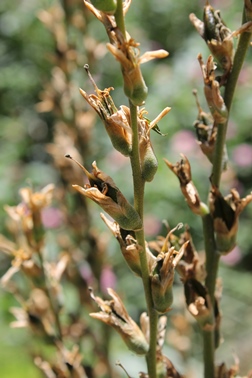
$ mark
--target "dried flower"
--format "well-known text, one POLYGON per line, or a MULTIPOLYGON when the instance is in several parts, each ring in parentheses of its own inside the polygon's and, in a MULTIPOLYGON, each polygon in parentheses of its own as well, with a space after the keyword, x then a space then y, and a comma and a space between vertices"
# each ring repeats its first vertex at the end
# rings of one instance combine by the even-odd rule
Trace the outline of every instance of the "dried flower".
POLYGON ((203 22, 196 17, 195 14, 190 14, 189 18, 192 23, 201 36, 206 42, 211 52, 220 64, 226 75, 232 70, 234 52, 232 34, 230 30, 226 26, 221 17, 219 10, 216 10, 207 2, 204 8, 203 22))
MULTIPOLYGON (((117 222, 113 222, 108 219, 105 215, 101 213, 101 217, 107 226, 111 231, 119 243, 121 251, 129 267, 136 275, 140 277, 142 276, 140 259, 139 255, 142 249, 136 241, 134 232, 130 232, 121 228, 117 222)), ((150 270, 155 261, 155 257, 148 248, 147 242, 145 247, 148 264, 150 270)))
POLYGON ((214 325, 212 321, 212 308, 210 298, 205 287, 196 279, 192 278, 185 281, 184 288, 186 302, 189 312, 193 315, 201 327, 205 331, 211 331, 214 329, 214 325))
POLYGON ((187 241, 189 241, 184 250, 184 253, 182 258, 179 262, 177 266, 177 270, 180 275, 183 282, 184 282, 188 279, 193 278, 202 283, 206 277, 206 274, 204 262, 200 257, 193 244, 192 238, 188 228, 187 228, 185 232, 180 236, 179 244, 182 245, 187 241))
POLYGON ((151 275, 150 274, 151 282, 151 286, 152 296, 155 308, 158 312, 163 313, 169 311, 173 300, 172 285, 173 285, 174 275, 175 269, 179 261, 182 257, 185 249, 188 242, 185 242, 179 251, 176 251, 174 247, 170 247, 168 242, 171 235, 174 231, 183 226, 180 224, 175 228, 168 233, 163 245, 162 249, 156 259, 156 263, 153 265, 151 275))
POLYGON ((84 166, 83 166, 75 160, 69 155, 66 155, 66 157, 75 161, 81 168, 85 173, 89 180, 90 184, 87 184, 82 187, 78 185, 73 185, 73 188, 79 192, 86 197, 91 199, 102 207, 111 217, 115 219, 122 228, 126 230, 137 230, 142 228, 142 222, 138 214, 134 208, 126 199, 121 192, 115 185, 111 177, 108 176, 98 169, 95 161, 92 165, 93 169, 93 173, 89 173, 84 166))
POLYGON ((218 124, 216 125, 226 123, 228 115, 228 112, 223 99, 220 92, 220 87, 219 83, 215 78, 214 72, 216 67, 213 61, 213 57, 210 55, 207 60, 206 64, 204 64, 201 54, 198 55, 198 60, 200 64, 204 81, 204 89, 205 97, 214 120, 218 124))
POLYGON ((209 204, 210 202, 210 211, 213 218, 215 234, 216 234, 216 244, 218 249, 222 254, 226 254, 234 248, 236 244, 236 237, 238 229, 239 217, 240 214, 244 209, 252 200, 252 192, 244 198, 240 200, 240 196, 236 189, 232 189, 230 194, 225 197, 223 197, 218 188, 212 185, 212 189, 210 193, 209 204))
POLYGON ((195 214, 203 216, 206 211, 206 205, 200 201, 200 198, 197 190, 191 178, 191 169, 189 161, 185 155, 181 154, 182 158, 180 162, 179 162, 174 165, 166 159, 163 159, 167 165, 174 173, 178 177, 180 184, 181 190, 186 200, 189 207, 195 214))
POLYGON ((117 60, 121 63, 121 67, 124 81, 124 91, 126 95, 131 101, 135 106, 139 106, 143 104, 146 98, 148 93, 148 89, 143 78, 140 67, 140 64, 144 63, 156 58, 163 58, 168 56, 168 52, 164 50, 160 50, 149 52, 147 52, 140 57, 139 48, 139 43, 135 42, 129 35, 125 38, 119 29, 115 28, 112 32, 113 34, 111 39, 114 42, 106 44, 108 49, 117 60))
POLYGON ((132 131, 130 125, 130 112, 129 108, 125 106, 121 106, 120 110, 117 109, 109 92, 113 89, 112 87, 102 90, 98 88, 89 71, 88 65, 84 66, 95 89, 96 95, 93 94, 89 95, 84 91, 80 88, 80 93, 94 110, 96 111, 103 122, 107 132, 115 149, 122 153, 125 156, 129 156, 132 149, 132 131))
POLYGON ((120 335, 130 350, 140 355, 148 353, 149 346, 144 335, 138 326, 128 314, 124 306, 122 301, 116 292, 110 288, 108 288, 108 293, 113 299, 109 301, 105 301, 98 297, 95 297, 91 289, 91 295, 92 299, 96 302, 99 307, 101 311, 97 313, 91 313, 90 316, 103 322, 113 327, 120 335))
POLYGON ((26 237, 29 246, 34 247, 35 249, 40 247, 43 241, 44 232, 42 223, 41 218, 41 210, 45 207, 49 205, 52 199, 54 188, 54 184, 50 184, 45 187, 39 192, 33 192, 30 187, 20 189, 20 194, 22 198, 22 202, 17 206, 13 207, 5 206, 5 209, 9 216, 15 221, 20 224, 22 230, 26 237))

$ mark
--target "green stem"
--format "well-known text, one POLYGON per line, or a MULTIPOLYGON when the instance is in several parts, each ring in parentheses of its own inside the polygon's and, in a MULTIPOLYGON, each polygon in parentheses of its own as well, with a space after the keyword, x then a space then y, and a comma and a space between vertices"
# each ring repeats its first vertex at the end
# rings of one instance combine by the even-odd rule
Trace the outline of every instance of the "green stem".
MULTIPOLYGON (((233 66, 232 70, 228 78, 225 88, 224 97, 224 101, 229 114, 238 78, 242 67, 251 38, 252 33, 248 32, 243 32, 240 36, 234 59, 233 66)), ((214 157, 212 175, 212 184, 218 187, 220 184, 220 178, 221 180, 223 154, 225 143, 228 124, 228 116, 227 121, 222 124, 218 124, 217 129, 217 134, 214 157)), ((245 16, 245 10, 244 12, 243 19, 243 23, 249 20, 245 16)))
MULTIPOLYGON (((214 234, 213 221, 210 212, 202 217, 204 238, 205 245, 206 263, 206 275, 207 273, 205 284, 209 294, 212 307, 211 322, 213 324, 215 323, 214 312, 215 295, 214 297, 217 273, 218 269, 219 255, 216 249, 215 242, 214 234)), ((214 377, 215 337, 214 329, 211 331, 202 331, 203 341, 204 370, 204 378, 212 378, 214 377)))
POLYGON ((122 0, 117 0, 117 6, 115 14, 115 18, 117 26, 120 30, 124 36, 125 38, 126 36, 125 25, 123 11, 123 4, 122 0))
MULTIPOLYGON (((151 286, 145 246, 145 237, 143 229, 136 231, 136 239, 141 248, 140 257, 141 268, 142 274, 142 278, 145 294, 148 311, 150 327, 150 331, 149 350, 146 357, 149 377, 156 378, 156 348, 158 315, 154 308, 151 293, 151 286)), ((137 107, 135 106, 129 100, 131 117, 132 139, 132 145, 131 164, 133 177, 134 195, 134 205, 140 216, 143 222, 144 198, 144 189, 145 183, 141 174, 141 170, 139 152, 138 130, 137 117, 137 107)))
MULTIPOLYGON (((243 32, 240 36, 234 59, 233 67, 231 72, 228 78, 225 88, 224 101, 229 112, 232 102, 235 89, 238 78, 248 49, 251 38, 252 33, 248 32, 243 32)), ((243 18, 243 22, 250 21, 248 20, 244 20, 243 18)))
POLYGON ((202 217, 205 248, 206 260, 206 271, 207 275, 205 283, 209 294, 211 299, 211 303, 214 304, 214 299, 215 287, 218 269, 218 266, 220 255, 217 250, 215 244, 213 221, 211 216, 212 215, 208 214, 202 217))
POLYGON ((220 124, 218 124, 217 129, 217 135, 214 154, 213 163, 213 167, 212 171, 211 182, 214 186, 219 187, 220 183, 221 175, 223 168, 223 156, 226 138, 227 122, 220 124))
POLYGON ((214 335, 213 331, 203 331, 203 337, 204 353, 203 351, 204 357, 204 378, 214 378, 215 374, 214 369, 214 362, 212 356, 214 356, 214 335))

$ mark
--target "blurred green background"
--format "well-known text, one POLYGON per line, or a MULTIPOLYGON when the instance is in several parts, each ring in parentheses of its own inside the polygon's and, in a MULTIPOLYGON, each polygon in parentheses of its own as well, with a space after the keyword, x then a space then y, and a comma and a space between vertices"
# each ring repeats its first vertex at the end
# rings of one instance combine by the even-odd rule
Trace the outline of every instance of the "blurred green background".
MULTIPOLYGON (((197 1, 147 0, 140 2, 134 0, 127 16, 127 28, 133 38, 140 42, 142 52, 162 48, 168 50, 171 56, 161 61, 153 61, 142 66, 143 73, 149 88, 149 95, 145 106, 148 111, 148 118, 152 119, 166 106, 172 107, 172 111, 159 124, 162 133, 168 135, 163 137, 153 133, 153 145, 160 164, 156 177, 146 188, 146 233, 151 239, 161 228, 160 223, 164 218, 172 227, 181 221, 190 225, 195 244, 199 251, 204 247, 200 220, 192 214, 185 204, 176 177, 170 172, 162 161, 163 156, 174 163, 179 160, 181 151, 187 156, 191 163, 193 178, 203 200, 207 197, 211 166, 197 145, 193 125, 198 113, 192 89, 197 88, 201 105, 207 112, 203 94, 201 73, 197 58, 200 51, 205 59, 208 55, 207 48, 190 23, 188 17, 192 11, 201 17, 204 1, 197 1)), ((36 105, 40 100, 40 94, 46 82, 50 81, 55 45, 52 35, 38 18, 39 11, 53 5, 55 1, 43 0, 1 0, 0 5, 0 171, 1 179, 0 202, 0 221, 1 233, 9 235, 5 225, 6 215, 3 208, 5 204, 14 205, 19 201, 18 189, 30 183, 36 188, 41 188, 51 182, 58 184, 60 177, 44 147, 51 142, 56 118, 50 112, 38 114, 36 105)), ((222 303, 224 318, 222 331, 225 342, 217 353, 217 360, 232 363, 232 352, 240 357, 242 375, 248 370, 252 351, 252 243, 251 230, 252 208, 250 204, 241 217, 238 246, 232 254, 221 262, 220 273, 224 287, 222 303)), ((228 171, 224 174, 223 193, 227 193, 235 185, 243 197, 252 189, 252 129, 251 62, 252 54, 250 49, 240 78, 231 114, 227 144, 230 161, 228 171)), ((87 43, 83 43, 82 35, 69 28, 69 40, 76 46, 83 60, 79 60, 71 81, 74 95, 79 96, 78 88, 82 87, 89 93, 93 90, 82 67, 87 61, 100 88, 114 86, 113 97, 117 107, 126 103, 118 64, 102 45, 107 39, 102 27, 92 15, 87 15, 81 0, 66 1, 70 5, 87 21, 86 34, 92 39, 98 40, 101 45, 101 53, 97 50, 96 59, 92 62, 88 60, 87 43)), ((33 378, 42 376, 31 362, 29 355, 32 351, 27 331, 10 329, 8 325, 12 318, 7 309, 16 304, 12 296, 0 291, 0 378, 33 378)), ((127 161, 119 161, 112 151, 104 130, 98 120, 92 135, 90 151, 85 163, 88 167, 95 159, 103 171, 111 175, 119 187, 123 187, 125 195, 131 198, 131 173, 127 161)), ((141 303, 143 308, 141 284, 136 280, 129 280, 125 266, 113 241, 107 256, 118 279, 117 288, 128 293, 129 311, 136 312, 134 303, 141 303)), ((226 0, 221 2, 215 1, 213 5, 221 9, 224 20, 232 30, 239 27, 242 10, 239 2, 226 0)), ((200 338, 196 335, 191 347, 193 356, 189 361, 192 370, 200 364, 201 349, 200 338)), ((105 227, 99 219, 98 209, 94 219, 95 226, 104 233, 105 227)), ((0 270, 2 275, 9 265, 0 255, 0 270)), ((115 360, 119 359, 127 365, 127 355, 122 352, 119 357, 115 347, 115 360)), ((176 352, 169 350, 179 364, 183 364, 176 352)), ((175 285, 181 290, 179 279, 175 285)), ((87 106, 83 99, 83 108, 87 106)))

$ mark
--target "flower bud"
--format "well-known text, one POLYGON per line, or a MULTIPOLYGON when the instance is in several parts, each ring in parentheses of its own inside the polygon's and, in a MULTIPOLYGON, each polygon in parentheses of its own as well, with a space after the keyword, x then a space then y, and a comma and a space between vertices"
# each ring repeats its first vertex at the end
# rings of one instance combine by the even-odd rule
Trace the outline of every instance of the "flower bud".
POLYGON ((107 176, 106 174, 99 170, 95 162, 92 163, 93 168, 93 172, 89 173, 84 166, 79 163, 69 155, 65 156, 73 160, 78 164, 88 177, 90 184, 87 184, 82 187, 78 185, 73 185, 73 188, 86 197, 91 199, 102 207, 120 226, 122 228, 126 230, 138 230, 142 228, 142 223, 141 219, 139 215, 132 205, 128 202, 121 192, 116 186, 111 177, 107 176))
POLYGON ((99 10, 110 15, 115 13, 117 6, 117 1, 115 0, 90 0, 94 7, 99 10))
POLYGON ((96 302, 99 307, 101 311, 97 313, 91 313, 90 316, 103 322, 113 327, 120 335, 130 350, 137 354, 142 355, 146 354, 148 352, 149 346, 147 341, 142 331, 129 315, 120 298, 116 292, 110 288, 108 288, 108 293, 113 299, 109 301, 103 301, 100 297, 95 297, 91 289, 91 295, 92 299, 96 302))
POLYGON ((163 135, 159 130, 157 123, 160 120, 169 112, 171 108, 167 107, 151 122, 143 115, 147 113, 145 109, 141 109, 138 113, 138 122, 139 142, 140 162, 141 166, 142 178, 148 182, 152 181, 157 170, 158 166, 158 162, 153 149, 150 138, 150 132, 153 128, 159 135, 163 135))

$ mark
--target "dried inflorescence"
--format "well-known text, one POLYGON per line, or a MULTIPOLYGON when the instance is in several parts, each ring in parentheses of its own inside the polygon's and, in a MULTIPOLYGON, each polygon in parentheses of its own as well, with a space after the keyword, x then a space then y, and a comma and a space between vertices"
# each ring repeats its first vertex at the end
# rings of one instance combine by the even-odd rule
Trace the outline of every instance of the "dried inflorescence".
POLYGON ((174 165, 164 158, 165 163, 170 169, 178 178, 180 183, 180 187, 188 205, 193 212, 198 215, 204 215, 206 211, 206 205, 201 201, 197 190, 192 180, 191 173, 191 167, 189 161, 185 155, 181 154, 182 158, 180 162, 178 162, 174 165))
POLYGON ((217 187, 213 186, 212 187, 209 198, 210 207, 210 211, 213 218, 214 229, 216 236, 216 242, 217 248, 222 254, 226 254, 230 252, 235 247, 239 221, 239 217, 241 213, 245 208, 252 200, 252 193, 248 194, 245 198, 241 199, 239 194, 236 189, 232 189, 230 194, 225 197, 223 197, 221 193, 217 187))
POLYGON ((148 352, 149 346, 147 341, 142 331, 129 315, 121 299, 117 293, 112 289, 108 287, 108 292, 112 299, 113 300, 103 300, 99 297, 95 297, 91 289, 91 296, 96 303, 99 307, 101 311, 95 313, 91 313, 90 316, 103 322, 111 326, 119 333, 130 350, 138 354, 145 354, 148 352))

